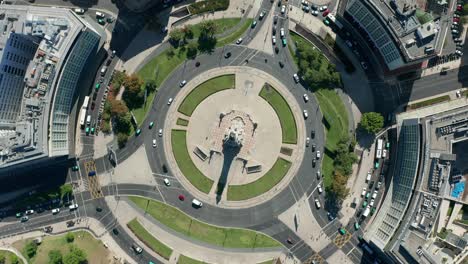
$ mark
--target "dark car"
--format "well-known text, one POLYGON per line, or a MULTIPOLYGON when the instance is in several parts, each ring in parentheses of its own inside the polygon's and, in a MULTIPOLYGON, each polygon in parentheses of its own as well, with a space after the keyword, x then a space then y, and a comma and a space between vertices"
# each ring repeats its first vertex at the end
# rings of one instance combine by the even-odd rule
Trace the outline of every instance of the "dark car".
POLYGON ((284 63, 281 61, 279 61, 279 65, 282 69, 284 67, 284 63))
POLYGON ((277 24, 278 20, 278 16, 276 14, 274 17, 274 21, 273 19, 274 24, 277 24))
POLYGON ((313 159, 312 162, 312 167, 315 168, 316 166, 316 159, 313 159))
POLYGON ((370 181, 369 185, 369 189, 373 189, 371 188, 373 187, 375 182, 374 181, 370 181))
POLYGON ((276 45, 275 49, 275 53, 279 54, 277 53, 279 53, 279 49, 276 45))
POLYGON ((311 137, 312 139, 315 138, 315 130, 311 130, 311 137))
POLYGON ((102 212, 102 208, 100 207, 96 207, 96 211, 98 212, 102 212))
POLYGON ((110 59, 109 58, 106 62, 106 66, 109 66, 110 65, 112 60, 110 59))
POLYGON ((114 228, 112 231, 114 235, 118 235, 119 233, 118 229, 114 228))
POLYGON ((223 56, 226 58, 230 58, 232 54, 230 53, 232 52, 228 52, 223 56))
POLYGON ((314 144, 312 144, 312 150, 311 148, 312 152, 315 152, 316 148, 316 145, 314 144))
POLYGON ((45 211, 42 207, 40 207, 36 209, 36 213, 40 214, 41 213, 45 211))
POLYGON ((92 102, 91 106, 91 110, 94 110, 95 106, 95 102, 92 102))

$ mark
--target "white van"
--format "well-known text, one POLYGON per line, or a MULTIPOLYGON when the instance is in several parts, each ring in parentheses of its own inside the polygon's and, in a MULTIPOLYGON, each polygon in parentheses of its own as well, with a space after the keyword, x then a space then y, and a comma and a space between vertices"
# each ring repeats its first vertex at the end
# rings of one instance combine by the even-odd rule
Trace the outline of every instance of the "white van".
POLYGON ((369 172, 367 173, 366 182, 369 182, 371 180, 371 176, 372 176, 371 172, 369 172))
POLYGON ((193 199, 192 202, 193 205, 197 207, 202 207, 203 205, 203 203, 196 199, 193 199))
POLYGON ((91 121, 91 115, 88 115, 86 121, 87 125, 90 125, 91 121))
POLYGON ((104 76, 107 70, 107 66, 104 66, 102 67, 100 72, 101 76, 104 76))
POLYGON ((76 8, 74 9, 73 9, 75 13, 81 15, 85 13, 85 10, 81 8, 76 8))
POLYGON ((315 199, 315 204, 317 209, 320 209, 321 207, 320 201, 316 198, 315 199))
POLYGON ((78 208, 78 204, 73 204, 69 206, 69 208, 70 210, 74 210, 78 208))
POLYGON ((105 18, 105 15, 104 14, 100 12, 96 12, 96 16, 97 18, 101 18, 101 19, 105 18))

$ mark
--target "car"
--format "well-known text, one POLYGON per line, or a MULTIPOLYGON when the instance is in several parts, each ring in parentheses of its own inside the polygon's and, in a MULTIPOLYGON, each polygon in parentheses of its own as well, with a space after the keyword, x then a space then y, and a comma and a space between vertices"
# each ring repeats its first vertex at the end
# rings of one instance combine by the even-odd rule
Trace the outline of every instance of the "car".
POLYGON ((182 80, 179 85, 181 88, 185 86, 187 82, 186 80, 182 80))
POLYGON ((307 94, 303 94, 303 96, 304 102, 308 102, 309 100, 309 98, 307 94))
POLYGON ((193 199, 192 201, 192 205, 197 208, 201 208, 203 205, 204 204, 200 201, 196 199, 193 199))
POLYGON ((153 138, 152 143, 153 148, 156 148, 157 147, 157 143, 155 138, 154 140, 153 138))
POLYGON ((312 10, 311 13, 312 15, 317 16, 318 16, 319 12, 316 10, 312 10))
POLYGON ((149 129, 153 128, 154 124, 153 120, 151 123, 150 121, 149 128, 149 129))
POLYGON ((60 210, 59 208, 56 208, 52 209, 51 213, 52 211, 52 214, 57 214, 61 211, 60 210))
POLYGON ((143 249, 137 245, 136 244, 132 244, 132 249, 136 252, 134 253, 141 254, 143 251, 143 249))
POLYGON ((307 110, 304 109, 303 112, 304 119, 307 119, 308 118, 308 114, 307 110))
POLYGON ((266 13, 264 12, 266 11, 262 11, 259 16, 259 18, 261 21, 264 17, 266 13))
POLYGON ((98 19, 97 22, 101 25, 105 25, 105 23, 106 23, 104 19, 98 19))
POLYGON ((281 69, 282 68, 284 67, 284 63, 281 61, 279 61, 279 65, 281 69))
POLYGON ((382 184, 382 182, 378 182, 376 188, 376 190, 379 190, 381 188, 382 184))
POLYGON ((85 130, 86 135, 89 135, 90 129, 89 127, 86 127, 85 130))
POLYGON ((371 199, 370 203, 369 204, 372 208, 374 205, 375 199, 371 199))
POLYGON ((356 231, 360 229, 360 226, 358 222, 355 222, 354 227, 356 231))
POLYGON ((113 50, 112 49, 111 58, 114 58, 116 53, 116 52, 117 51, 113 50))
POLYGON ((101 18, 101 19, 105 18, 105 15, 103 13, 99 12, 95 12, 96 16, 96 18, 101 18))
POLYGON ((316 153, 316 158, 318 161, 321 157, 321 155, 320 150, 317 150, 316 153))
POLYGON ((243 40, 242 38, 239 38, 236 42, 237 45, 241 44, 243 40))
POLYGON ((299 82, 299 77, 297 73, 296 72, 293 76, 294 81, 297 83, 299 82))
POLYGON ((459 50, 457 50, 455 51, 456 55, 461 56, 463 55, 463 52, 459 50))
POLYGON ((91 134, 93 134, 95 133, 95 128, 93 127, 91 127, 91 132, 90 130, 91 134))
MULTIPOLYGON (((326 9, 328 10, 325 10, 322 14, 323 17, 326 17, 330 12, 330 10, 326 9)), ((326 20, 327 22, 329 21, 327 20, 326 20)))
POLYGON ((100 207, 96 207, 96 211, 98 212, 102 212, 103 209, 100 207))
POLYGON ((76 204, 73 204, 69 206, 69 210, 74 210, 78 208, 78 204, 74 203, 76 204))
POLYGON ((226 59, 230 57, 231 57, 232 53, 231 55, 231 52, 227 52, 224 56, 226 59))
POLYGON ((114 235, 118 235, 119 234, 119 230, 116 228, 115 227, 112 231, 114 235))
POLYGON ((178 198, 180 201, 184 201, 185 200, 185 196, 181 194, 179 196, 178 194, 178 198))
POLYGON ((158 133, 159 137, 162 137, 163 135, 163 129, 159 129, 158 133))
POLYGON ((365 198, 368 199, 370 197, 371 193, 370 191, 366 193, 365 198))
POLYGON ((257 22, 258 21, 254 20, 251 25, 251 28, 255 28, 257 24, 257 22))
POLYGON ((308 147, 310 143, 310 139, 308 136, 306 139, 306 147, 308 147))
POLYGON ((307 6, 303 6, 303 8, 302 8, 304 12, 308 13, 310 10, 311 9, 307 6))
POLYGON ((165 185, 168 186, 172 185, 171 184, 170 182, 167 178, 163 178, 165 179, 163 180, 165 185))
POLYGON ((34 214, 34 210, 30 210, 32 209, 28 210, 24 213, 27 215, 29 215, 34 214))
POLYGON ((100 83, 96 83, 95 88, 95 89, 97 92, 100 88, 100 83))
POLYGON ((107 23, 113 23, 114 21, 115 20, 111 17, 107 17, 106 20, 107 23))
POLYGON ((91 106, 91 110, 94 110, 95 106, 95 102, 92 102, 91 106))
POLYGON ((276 14, 273 19, 273 23, 276 25, 278 21, 278 17, 276 14))
POLYGON ((314 202, 315 201, 316 208, 319 209, 321 208, 321 205, 319 200, 317 199, 319 198, 315 198, 314 202))
POLYGON ((341 235, 345 235, 346 234, 346 230, 344 228, 340 228, 339 231, 339 232, 341 235))
POLYGON ((285 14, 286 10, 286 6, 284 5, 282 5, 281 8, 281 14, 285 14))
POLYGON ((276 45, 276 37, 274 36, 272 36, 272 44, 275 45, 276 45))
POLYGON ((284 39, 283 37, 282 42, 283 47, 285 47, 287 45, 287 41, 285 37, 284 39))
POLYGON ((275 48, 275 53, 278 54, 279 53, 279 49, 277 45, 275 48))
POLYGON ((382 152, 382 157, 385 158, 386 158, 387 154, 387 150, 385 149, 383 149, 382 152))
POLYGON ((372 188, 375 182, 374 181, 370 181, 369 185, 369 189, 373 189, 372 188))
POLYGON ((335 219, 334 215, 329 212, 327 212, 327 216, 329 221, 333 221, 335 219))
POLYGON ((303 5, 307 6, 308 4, 309 3, 305 0, 302 0, 301 3, 303 5))
POLYGON ((369 182, 371 180, 372 174, 370 171, 367 173, 366 180, 366 182, 369 182))
POLYGON ((320 184, 318 186, 318 191, 320 195, 323 191, 323 190, 320 184))
POLYGON ((311 130, 311 138, 315 138, 315 130, 311 130))
POLYGON ((376 189, 372 195, 372 198, 375 199, 376 199, 377 195, 378 195, 378 191, 376 189))
POLYGON ((314 144, 312 144, 312 152, 314 152, 316 148, 316 145, 314 144))
POLYGON ((462 5, 457 5, 456 11, 457 10, 458 11, 462 11, 463 9, 462 5))
POLYGON ((276 35, 277 27, 275 26, 273 26, 272 31, 272 35, 276 35))
POLYGON ((455 22, 459 23, 460 21, 461 20, 457 17, 454 17, 453 20, 453 22, 455 22))
POLYGON ((21 216, 20 222, 25 222, 29 220, 29 217, 27 216, 23 216, 22 218, 21 216))
POLYGON ((364 187, 362 192, 361 195, 363 198, 366 194, 366 190, 367 191, 366 187, 364 187))
POLYGON ((368 205, 367 201, 364 201, 362 205, 362 208, 364 208, 368 205))
POLYGON ((362 68, 365 70, 369 69, 368 68, 367 64, 363 61, 360 62, 362 68))
POLYGON ((316 173, 316 176, 318 180, 320 179, 321 175, 321 173, 319 169, 316 173))
POLYGON ((173 101, 173 98, 172 97, 168 99, 168 101, 167 105, 171 105, 173 101))
POLYGON ((323 6, 321 6, 317 9, 321 12, 322 12, 326 10, 327 10, 328 7, 325 5, 323 6))
POLYGON ((85 10, 81 8, 76 8, 72 10, 77 14, 81 15, 85 13, 85 10))
POLYGON ((79 170, 79 166, 76 165, 72 167, 72 171, 78 171, 79 170))
POLYGON ((280 28, 280 37, 283 38, 285 37, 285 32, 284 28, 280 28))
POLYGON ((312 161, 312 167, 315 168, 316 166, 316 161, 314 158, 312 161))
POLYGON ((141 129, 137 129, 136 132, 136 136, 139 136, 141 133, 141 129))
POLYGON ((330 26, 330 23, 328 19, 324 19, 323 21, 325 25, 330 26))
POLYGON ((314 11, 319 9, 319 7, 317 5, 313 4, 311 4, 311 9, 314 10, 314 11))

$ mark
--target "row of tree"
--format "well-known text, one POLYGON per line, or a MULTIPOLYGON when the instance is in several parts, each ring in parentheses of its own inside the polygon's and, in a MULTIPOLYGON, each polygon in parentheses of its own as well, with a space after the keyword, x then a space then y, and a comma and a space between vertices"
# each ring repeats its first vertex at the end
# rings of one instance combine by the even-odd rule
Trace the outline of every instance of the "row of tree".
POLYGON ((356 143, 355 139, 351 140, 348 136, 344 136, 338 143, 336 149, 334 153, 335 156, 334 161, 334 168, 333 181, 330 189, 332 196, 339 204, 348 194, 350 190, 346 187, 349 176, 352 174, 352 168, 353 164, 357 162, 357 157, 354 153, 354 150, 356 143))

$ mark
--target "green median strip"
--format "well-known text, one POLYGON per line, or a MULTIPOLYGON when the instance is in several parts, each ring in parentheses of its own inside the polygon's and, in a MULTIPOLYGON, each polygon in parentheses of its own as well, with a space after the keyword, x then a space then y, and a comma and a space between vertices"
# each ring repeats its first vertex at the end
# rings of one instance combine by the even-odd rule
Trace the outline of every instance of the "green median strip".
POLYGON ((205 262, 201 261, 182 255, 180 255, 178 259, 177 264, 208 264, 205 262))
POLYGON ((263 176, 254 182, 243 185, 229 185, 228 188, 227 199, 231 201, 236 201, 249 199, 260 195, 266 192, 271 189, 282 180, 290 168, 292 163, 282 158, 278 158, 272 168, 263 176))
POLYGON ((274 88, 268 84, 265 84, 261 91, 259 95, 265 100, 269 103, 276 113, 279 119, 281 125, 282 133, 282 142, 290 144, 297 144, 297 128, 295 119, 292 111, 289 105, 283 96, 274 88))
POLYGON ((188 126, 189 122, 188 120, 180 118, 178 118, 176 122, 177 125, 184 126, 188 126))
POLYGON ((217 47, 221 47, 226 45, 231 44, 241 37, 250 26, 252 23, 253 19, 249 18, 250 19, 246 19, 246 20, 242 26, 236 31, 229 35, 223 38, 218 39, 216 45, 217 47))
POLYGON ((450 96, 448 95, 444 95, 442 96, 433 98, 408 105, 407 109, 410 110, 412 110, 428 106, 444 102, 449 101, 450 101, 450 96))
POLYGON ((196 166, 193 162, 188 151, 187 145, 186 141, 187 131, 183 130, 177 130, 175 129, 171 131, 171 138, 172 150, 178 166, 182 173, 190 182, 193 185, 199 190, 205 193, 209 193, 213 184, 213 180, 210 179, 203 174, 196 166))
POLYGON ((210 79, 199 85, 188 94, 184 99, 178 109, 179 112, 187 116, 191 116, 194 111, 199 104, 208 97, 213 94, 222 90, 231 89, 235 88, 235 75, 233 74, 219 76, 211 79, 210 79))
POLYGON ((156 220, 177 232, 203 242, 220 247, 231 248, 263 248, 282 247, 279 242, 263 234, 246 229, 232 228, 226 228, 210 225, 197 220, 189 216, 176 208, 154 200, 149 200, 146 198, 131 196, 128 198, 139 207, 144 210, 156 220))
POLYGON ((173 250, 158 240, 153 236, 140 224, 136 218, 135 218, 127 224, 129 228, 143 243, 165 259, 169 260, 173 250))

